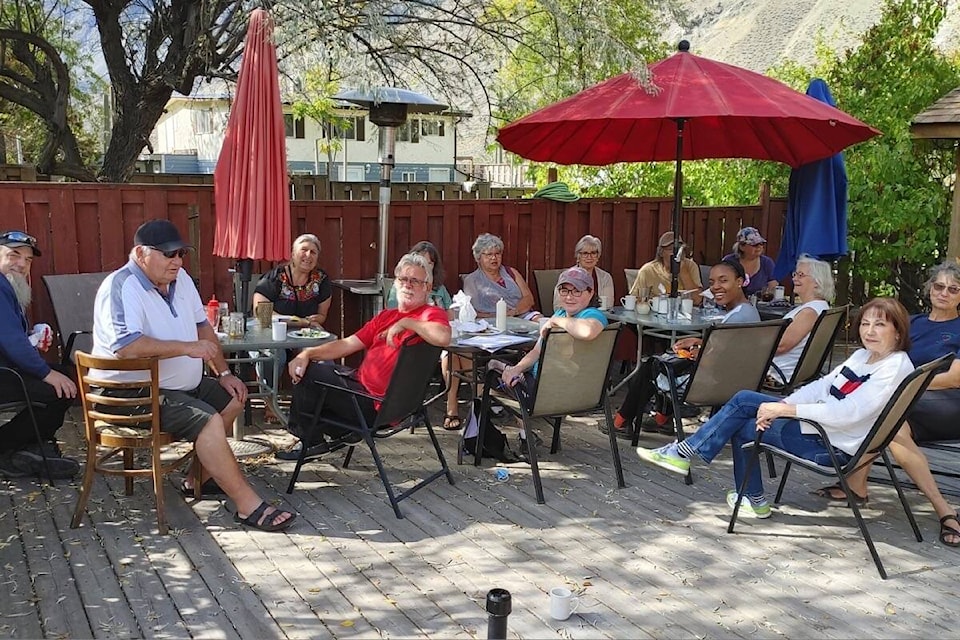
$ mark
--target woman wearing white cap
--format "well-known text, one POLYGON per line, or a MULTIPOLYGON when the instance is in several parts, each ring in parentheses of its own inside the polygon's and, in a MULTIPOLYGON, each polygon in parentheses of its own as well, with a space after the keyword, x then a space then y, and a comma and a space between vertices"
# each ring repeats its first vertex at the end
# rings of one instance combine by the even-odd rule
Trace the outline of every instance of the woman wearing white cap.
MULTIPOLYGON (((633 284, 628 292, 639 297, 642 289, 647 288, 651 294, 657 294, 661 285, 666 293, 670 293, 671 281, 671 267, 670 262, 673 256, 675 238, 673 232, 666 232, 659 237, 655 258, 641 267, 633 284)), ((698 265, 692 259, 682 258, 680 265, 678 284, 679 290, 694 290, 692 295, 695 305, 700 304, 702 284, 698 265)), ((681 238, 680 245, 684 246, 681 238)))
POLYGON ((761 296, 765 293, 772 294, 775 287, 779 284, 773 277, 775 262, 768 256, 764 255, 767 241, 755 227, 744 227, 737 233, 737 240, 733 246, 733 253, 729 254, 723 258, 724 260, 733 259, 739 260, 749 280, 743 289, 747 297, 755 294, 761 296))

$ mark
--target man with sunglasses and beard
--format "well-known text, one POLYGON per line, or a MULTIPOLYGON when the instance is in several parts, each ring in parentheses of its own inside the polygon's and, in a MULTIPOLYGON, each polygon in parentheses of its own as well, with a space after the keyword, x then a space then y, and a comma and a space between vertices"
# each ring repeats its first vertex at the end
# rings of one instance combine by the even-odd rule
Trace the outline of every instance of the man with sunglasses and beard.
MULTIPOLYGON (((202 496, 227 495, 236 505, 235 521, 265 531, 279 531, 289 526, 296 516, 292 512, 272 506, 258 495, 244 477, 226 438, 228 431, 243 408, 247 392, 245 384, 230 373, 214 329, 207 320, 201 298, 191 278, 182 267, 184 257, 191 248, 183 241, 177 228, 169 220, 152 220, 142 224, 136 232, 128 263, 107 277, 99 288, 94 305, 94 338, 93 355, 100 357, 133 358, 160 357, 161 428, 181 440, 192 441, 202 467, 202 496), (203 375, 205 363, 217 377, 203 375)), ((140 372, 108 371, 97 376, 120 381, 142 379, 140 372)), ((188 478, 181 487, 185 494, 192 495, 193 489, 188 478)), ((123 395, 124 390, 103 390, 108 395, 123 395)))
POLYGON ((7 231, 0 234, 0 313, 0 366, 11 368, 20 374, 24 385, 10 372, 0 372, 0 397, 5 401, 24 400, 24 386, 30 402, 42 442, 38 442, 30 410, 26 408, 0 427, 0 476, 11 478, 45 473, 44 457, 51 477, 64 479, 73 477, 80 469, 77 461, 63 457, 56 440, 56 432, 62 426, 65 414, 76 396, 77 388, 67 368, 47 364, 37 350, 49 347, 49 341, 36 332, 31 336, 25 311, 31 301, 30 271, 33 259, 41 255, 35 238, 21 231, 7 231))

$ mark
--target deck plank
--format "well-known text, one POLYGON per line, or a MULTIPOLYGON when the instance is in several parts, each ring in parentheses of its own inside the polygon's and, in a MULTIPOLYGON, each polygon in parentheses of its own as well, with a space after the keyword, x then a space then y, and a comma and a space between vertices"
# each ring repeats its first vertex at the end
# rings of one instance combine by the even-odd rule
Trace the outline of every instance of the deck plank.
MULTIPOLYGON (((28 638, 41 636, 266 638, 485 637, 487 590, 502 586, 513 594, 510 637, 598 638, 696 636, 755 637, 950 636, 957 604, 956 551, 936 542, 937 524, 928 503, 915 491, 906 491, 926 540, 916 544, 892 488, 871 482, 871 500, 864 513, 891 579, 881 582, 847 508, 825 505, 809 493, 819 478, 795 470, 783 503, 769 521, 741 520, 734 535, 725 532, 728 511, 722 496, 732 483, 732 463, 726 452, 710 466, 695 464, 695 484, 641 463, 624 441, 620 443, 628 487, 616 489, 606 437, 597 431, 596 416, 565 421, 561 453, 540 452, 547 504, 536 505, 528 466, 512 464, 507 482, 494 480, 495 464, 452 466, 456 485, 439 480, 400 504, 405 519, 394 518, 368 451, 358 450, 350 469, 342 469, 338 457, 309 464, 292 496, 284 493, 293 462, 244 461, 245 471, 260 494, 301 514, 289 533, 264 533, 234 524, 228 502, 183 500, 173 478, 165 489, 172 535, 158 537, 150 487, 139 482, 134 497, 123 497, 120 483, 98 478, 81 528, 68 529, 78 481, 41 489, 34 478, 0 481, 0 565, 9 598, 0 598, 0 637, 28 638), (583 595, 581 609, 564 623, 548 618, 548 590, 563 584, 583 595)), ((387 471, 403 486, 435 465, 426 435, 421 431, 384 440, 381 447, 387 471)), ((74 415, 72 425, 61 432, 70 454, 81 450, 74 415)), ((456 433, 439 433, 449 460, 455 460, 456 433)), ((655 447, 667 438, 645 435, 642 444, 655 447)), ((956 461, 941 455, 936 463, 955 468, 956 461)), ((290 438, 267 432, 267 438, 286 443, 290 438)))

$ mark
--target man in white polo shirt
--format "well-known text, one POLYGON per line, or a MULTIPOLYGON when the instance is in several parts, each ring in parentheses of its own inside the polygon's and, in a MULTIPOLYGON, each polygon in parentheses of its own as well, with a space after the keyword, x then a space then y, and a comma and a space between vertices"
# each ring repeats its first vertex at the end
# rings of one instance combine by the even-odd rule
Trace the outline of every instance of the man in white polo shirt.
MULTIPOLYGON (((257 494, 245 479, 226 439, 226 429, 241 412, 246 398, 246 385, 230 373, 214 330, 207 321, 202 301, 192 280, 182 268, 183 258, 190 247, 183 241, 176 227, 168 220, 153 220, 143 224, 136 232, 128 263, 105 279, 97 293, 94 311, 94 356, 122 358, 159 357, 160 386, 163 393, 161 408, 161 428, 179 439, 193 441, 204 472, 203 494, 207 495, 225 493, 236 503, 235 520, 268 531, 284 529, 293 522, 295 514, 271 506, 257 494), (204 362, 219 374, 217 378, 204 376, 204 362)), ((114 379, 139 375, 135 372, 111 372, 114 379)), ((192 493, 192 487, 185 481, 184 492, 192 493)))

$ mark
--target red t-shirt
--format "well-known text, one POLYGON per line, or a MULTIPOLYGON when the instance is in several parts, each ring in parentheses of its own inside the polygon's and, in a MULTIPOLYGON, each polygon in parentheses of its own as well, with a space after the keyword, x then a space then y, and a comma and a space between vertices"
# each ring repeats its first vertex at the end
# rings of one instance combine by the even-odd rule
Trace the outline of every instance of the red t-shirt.
MULTIPOLYGON (((405 314, 398 309, 388 309, 381 312, 354 334, 366 346, 366 353, 358 371, 359 380, 366 390, 373 395, 381 396, 385 394, 400 353, 400 345, 411 335, 416 336, 415 332, 407 330, 398 335, 396 345, 388 345, 385 338, 386 331, 400 319, 408 317, 423 321, 449 324, 446 311, 439 307, 426 304, 405 314)), ((412 342, 419 342, 423 340, 418 336, 412 342)))

